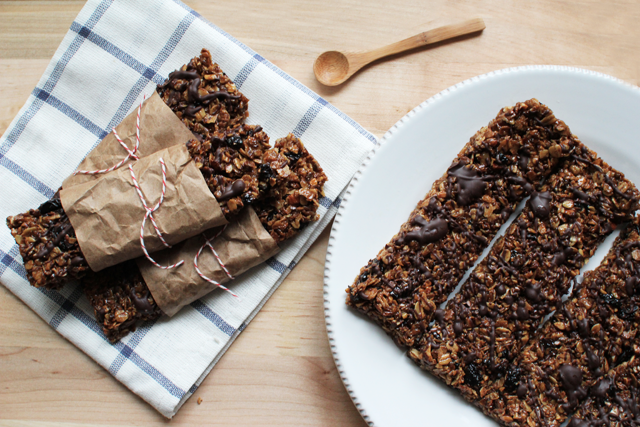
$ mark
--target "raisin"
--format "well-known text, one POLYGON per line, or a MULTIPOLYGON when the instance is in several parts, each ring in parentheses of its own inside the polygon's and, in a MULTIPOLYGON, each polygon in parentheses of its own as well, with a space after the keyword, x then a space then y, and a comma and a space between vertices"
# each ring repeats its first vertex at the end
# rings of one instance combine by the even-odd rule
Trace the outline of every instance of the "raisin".
POLYGON ((610 294, 604 294, 600 296, 604 303, 618 310, 621 306, 621 301, 610 294))
POLYGON ((270 166, 266 164, 264 164, 260 166, 260 168, 258 176, 260 181, 266 181, 270 179, 271 178, 275 177, 275 173, 274 172, 270 166))
POLYGON ((545 351, 549 349, 553 349, 557 348, 552 339, 544 338, 542 339, 540 339, 540 343, 545 351))
POLYGON ((498 153, 497 155, 497 159, 498 163, 503 164, 505 164, 509 162, 509 160, 507 156, 506 156, 502 153, 498 153))
POLYGON ((509 392, 514 392, 519 384, 520 382, 521 374, 522 374, 520 369, 518 366, 512 365, 507 370, 505 379, 504 384, 505 389, 509 392))
POLYGON ((636 311, 638 310, 638 307, 633 305, 626 305, 622 307, 618 313, 618 316, 623 319, 626 320, 630 321, 634 319, 636 311))
POLYGON ((628 361, 635 354, 632 347, 624 347, 621 354, 617 357, 616 364, 618 365, 628 361))
POLYGON ((285 155, 290 161, 292 165, 293 164, 294 164, 300 159, 301 155, 302 154, 289 152, 285 153, 285 155))
POLYGON ((475 388, 481 383, 482 379, 482 374, 480 370, 476 364, 471 363, 464 368, 465 373, 464 378, 465 384, 475 388))
POLYGON ((262 127, 260 126, 256 126, 256 127, 250 130, 247 134, 247 136, 253 136, 254 134, 262 131, 262 127))
POLYGON ((588 209, 589 208, 589 204, 582 201, 576 200, 574 200, 574 206, 578 208, 584 209, 588 209))
POLYGON ((246 205, 251 204, 255 202, 256 200, 254 196, 250 193, 246 193, 242 196, 242 200, 246 205))
POLYGON ((231 136, 226 138, 225 141, 228 146, 234 149, 239 149, 243 147, 243 141, 241 137, 237 135, 233 135, 231 136))

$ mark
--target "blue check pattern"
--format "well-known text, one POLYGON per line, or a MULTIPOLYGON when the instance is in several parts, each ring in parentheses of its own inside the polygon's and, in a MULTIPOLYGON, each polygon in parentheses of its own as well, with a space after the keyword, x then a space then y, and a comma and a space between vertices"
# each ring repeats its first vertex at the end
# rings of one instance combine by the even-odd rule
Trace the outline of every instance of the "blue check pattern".
POLYGON ((4 217, 36 206, 53 195, 64 177, 73 171, 83 156, 93 148, 158 84, 164 81, 168 73, 199 53, 201 47, 213 48, 214 57, 250 99, 251 120, 273 124, 279 138, 289 131, 301 138, 316 157, 323 149, 340 162, 331 161, 325 170, 330 179, 320 205, 321 220, 283 247, 280 253, 232 284, 238 292, 249 296, 239 302, 226 300, 226 295, 214 295, 192 303, 170 321, 163 318, 143 325, 116 345, 109 344, 96 322, 80 287, 71 285, 59 292, 29 287, 17 246, 6 229, 0 234, 0 281, 45 319, 50 325, 92 357, 113 375, 166 416, 171 417, 197 388, 215 363, 262 306, 333 216, 340 205, 342 191, 376 141, 375 137, 333 106, 266 60, 177 0, 90 0, 73 23, 40 82, 23 108, 0 140, 0 178, 16 189, 11 206, 0 210, 4 217), (278 129, 280 121, 269 116, 269 112, 253 114, 251 107, 282 93, 290 94, 285 102, 289 116, 298 118, 293 127, 278 129), (195 359, 194 366, 179 375, 179 351, 196 352, 208 342, 209 350, 195 359), (103 98, 79 97, 78 93, 89 93, 105 83, 91 78, 93 61, 103 81, 111 79, 113 89, 103 93, 103 98), (135 36, 113 26, 115 21, 133 19, 149 33, 135 36), (56 141, 51 122, 68 130, 72 142, 56 141), (60 153, 60 159, 32 160, 31 152, 60 153), (157 355, 157 345, 168 342, 165 354, 157 355), (182 336, 202 332, 190 342, 182 336), (337 129, 334 138, 326 136, 330 129, 337 129), (264 86, 273 92, 261 96, 264 86), (143 37, 139 47, 134 37, 143 37))

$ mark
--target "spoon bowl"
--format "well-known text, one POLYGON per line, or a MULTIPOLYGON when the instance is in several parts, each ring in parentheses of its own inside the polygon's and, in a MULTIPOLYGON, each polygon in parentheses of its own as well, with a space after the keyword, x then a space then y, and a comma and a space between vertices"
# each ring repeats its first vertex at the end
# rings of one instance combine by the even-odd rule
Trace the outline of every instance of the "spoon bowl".
POLYGON ((313 67, 315 76, 320 83, 330 86, 341 84, 349 78, 353 72, 350 73, 350 66, 348 57, 344 53, 337 51, 327 51, 320 55, 315 61, 313 67))
POLYGON ((322 53, 314 62, 313 69, 317 80, 321 83, 328 86, 335 86, 344 82, 362 67, 371 62, 389 55, 403 52, 407 50, 464 35, 482 31, 486 27, 481 17, 456 24, 440 27, 426 31, 404 40, 373 50, 362 52, 351 52, 329 51, 322 53))

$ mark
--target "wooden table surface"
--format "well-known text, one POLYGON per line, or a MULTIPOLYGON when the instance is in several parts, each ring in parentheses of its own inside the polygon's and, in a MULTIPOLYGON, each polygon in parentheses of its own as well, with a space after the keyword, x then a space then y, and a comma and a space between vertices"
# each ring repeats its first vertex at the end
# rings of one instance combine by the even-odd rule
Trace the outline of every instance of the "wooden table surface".
MULTIPOLYGON (((637 0, 525 1, 501 0, 474 1, 356 0, 270 1, 248 0, 223 1, 187 0, 191 7, 334 104, 378 137, 415 106, 440 91, 467 78, 501 68, 531 64, 553 64, 580 67, 606 73, 636 85, 640 82, 640 4, 637 0), (339 88, 322 87, 314 78, 311 67, 316 56, 326 50, 357 50, 381 46, 439 25, 478 16, 484 18, 487 28, 482 35, 401 54, 369 66, 339 88)), ((171 423, 175 425, 264 425, 361 426, 365 424, 343 387, 330 352, 323 317, 323 267, 329 233, 328 229, 319 239, 171 423)), ((168 421, 71 344, 66 341, 6 289, 0 285, 0 426, 162 425, 168 421)), ((75 16, 83 5, 84 1, 0 1, 0 134, 4 132, 36 84, 75 16)))

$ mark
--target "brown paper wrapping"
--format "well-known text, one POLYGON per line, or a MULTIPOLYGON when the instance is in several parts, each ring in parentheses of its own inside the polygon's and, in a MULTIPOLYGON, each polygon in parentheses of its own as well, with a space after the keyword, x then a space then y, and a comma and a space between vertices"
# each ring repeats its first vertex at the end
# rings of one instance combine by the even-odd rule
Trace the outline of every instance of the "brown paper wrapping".
MULTIPOLYGON (((99 271, 105 268, 143 255, 140 240, 140 227, 146 212, 134 186, 128 165, 106 174, 98 179, 63 188, 60 193, 62 205, 76 233, 81 250, 92 271, 99 271)), ((162 188, 162 171, 159 159, 163 159, 166 165, 166 191, 164 201, 160 207, 153 215, 165 240, 172 245, 199 234, 204 231, 227 223, 219 205, 207 186, 203 177, 191 158, 184 143, 155 152, 131 164, 148 206, 153 207, 159 200, 162 188)), ((145 245, 149 253, 165 248, 148 218, 144 232, 145 245)))
MULTIPOLYGON (((140 142, 137 154, 140 158, 177 144, 185 144, 191 139, 195 138, 191 132, 162 100, 156 91, 143 103, 140 112, 140 142)), ((107 169, 115 165, 127 156, 127 152, 116 139, 112 132, 108 134, 88 155, 79 166, 77 170, 100 170, 107 169)), ((131 149, 135 148, 136 134, 137 108, 116 127, 116 131, 125 144, 131 149)), ((68 177, 63 183, 63 188, 102 178, 103 174, 89 175, 79 174, 68 177)), ((134 161, 130 159, 121 168, 126 168, 126 164, 134 161)))
MULTIPOLYGON (((218 287, 200 278, 193 265, 194 256, 205 242, 204 236, 200 235, 173 247, 155 254, 153 259, 164 265, 172 264, 184 259, 184 266, 164 271, 154 266, 145 258, 138 258, 137 264, 155 301, 165 314, 172 316, 183 307, 213 291, 218 287)), ((236 276, 265 261, 277 253, 279 249, 275 241, 264 228, 252 207, 246 207, 236 219, 229 224, 221 235, 212 242, 213 246, 232 276, 236 276)), ((204 275, 221 283, 230 281, 208 247, 200 255, 198 265, 204 275)), ((206 233, 209 237, 215 235, 215 229, 206 233)))

